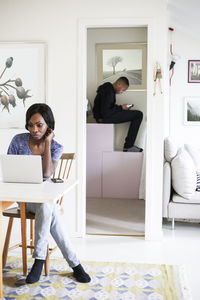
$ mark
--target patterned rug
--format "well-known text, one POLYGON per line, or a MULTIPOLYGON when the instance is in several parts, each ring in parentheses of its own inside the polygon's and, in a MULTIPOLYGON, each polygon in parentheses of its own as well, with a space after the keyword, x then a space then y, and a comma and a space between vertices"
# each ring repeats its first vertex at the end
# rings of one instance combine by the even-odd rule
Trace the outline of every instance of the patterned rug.
MULTIPOLYGON (((191 299, 190 292, 186 284, 185 275, 183 267, 167 265, 143 264, 108 262, 82 262, 85 269, 90 275, 92 279, 88 284, 79 283, 72 277, 72 273, 64 259, 50 259, 50 276, 41 276, 40 281, 31 285, 25 284, 25 278, 22 274, 22 263, 21 258, 9 257, 7 264, 3 272, 3 287, 4 299, 12 300, 17 299, 25 300, 29 299, 33 300, 38 299, 57 300, 55 299, 90 300, 167 300, 187 300, 191 299)), ((33 259, 28 259, 28 268, 32 267, 33 259)))

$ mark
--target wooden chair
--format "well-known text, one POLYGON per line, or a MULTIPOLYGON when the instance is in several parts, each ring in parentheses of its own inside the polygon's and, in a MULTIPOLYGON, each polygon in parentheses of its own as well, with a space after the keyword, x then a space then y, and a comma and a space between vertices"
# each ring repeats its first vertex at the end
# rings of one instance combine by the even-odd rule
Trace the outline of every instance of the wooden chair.
MULTIPOLYGON (((3 216, 9 217, 9 221, 5 240, 3 252, 2 264, 3 268, 5 267, 7 259, 8 253, 8 251, 13 250, 19 247, 22 247, 22 252, 27 250, 27 248, 30 248, 32 255, 34 248, 34 224, 35 214, 33 213, 26 213, 25 220, 29 219, 30 221, 30 238, 27 242, 31 244, 23 245, 22 242, 15 245, 11 247, 9 247, 11 232, 14 218, 21 218, 20 213, 20 209, 18 207, 14 207, 14 208, 7 209, 3 211, 3 216)), ((60 160, 59 164, 54 174, 53 173, 53 178, 59 178, 66 179, 69 177, 73 160, 75 159, 75 154, 73 153, 63 153, 60 160)), ((57 246, 53 248, 49 248, 49 244, 47 247, 47 254, 44 266, 46 277, 49 273, 49 258, 51 254, 52 253, 56 250, 57 246)), ((27 256, 26 254, 23 260, 23 273, 25 277, 27 274, 27 256)), ((57 202, 60 206, 62 205, 63 197, 61 197, 57 202)), ((25 236, 25 240, 27 240, 26 236, 26 232, 24 233, 21 232, 21 237, 23 233, 25 236)), ((23 224, 21 224, 21 228, 23 228, 23 224)), ((22 218, 21 220, 23 223, 22 218)))

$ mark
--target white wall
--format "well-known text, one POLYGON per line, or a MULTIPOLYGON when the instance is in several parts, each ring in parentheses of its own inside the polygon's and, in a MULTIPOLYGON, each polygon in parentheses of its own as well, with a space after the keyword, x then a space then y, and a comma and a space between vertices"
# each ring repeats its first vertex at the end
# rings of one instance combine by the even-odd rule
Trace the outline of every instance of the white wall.
MULTIPOLYGON (((151 60, 149 70, 153 72, 154 61, 159 60, 164 70, 165 62, 165 53, 166 49, 165 40, 165 0, 155 0, 150 1, 146 0, 137 1, 133 0, 118 1, 114 0, 107 1, 87 0, 83 1, 79 0, 70 1, 66 0, 28 0, 0 0, 0 6, 1 16, 0 39, 3 41, 32 41, 39 40, 44 41, 48 44, 47 65, 47 100, 53 109, 56 120, 56 139, 64 145, 66 152, 77 151, 78 139, 77 122, 78 108, 82 103, 77 102, 78 80, 78 40, 78 21, 81 19, 91 19, 95 20, 99 18, 112 20, 114 18, 120 21, 120 19, 132 19, 136 23, 138 18, 152 20, 153 25, 151 29, 153 31, 151 37, 153 44, 149 51, 151 60)), ((148 230, 147 235, 148 238, 158 238, 161 231, 161 204, 162 182, 162 156, 163 119, 164 113, 163 108, 164 96, 158 96, 152 99, 152 86, 151 79, 149 79, 149 91, 150 103, 152 114, 150 121, 149 127, 151 134, 148 138, 147 142, 151 155, 149 163, 147 163, 147 176, 151 179, 147 191, 152 201, 150 208, 151 214, 147 226, 148 230)), ((73 193, 66 203, 65 225, 69 232, 77 232, 78 222, 76 215, 78 204, 86 200, 84 193, 79 200, 73 193)), ((5 152, 10 141, 10 139, 18 130, 0 130, 1 144, 0 152, 5 152)), ((80 166, 76 167, 78 177, 82 176, 81 169, 78 173, 80 166)), ((19 236, 19 229, 16 235, 19 236)))
MULTIPOLYGON (((87 30, 87 97, 93 106, 94 99, 96 95, 97 85, 98 87, 97 78, 97 65, 96 48, 96 44, 113 43, 147 43, 147 28, 135 27, 137 28, 91 28, 87 30)), ((146 118, 146 91, 136 91, 127 90, 124 94, 116 96, 117 104, 121 105, 125 103, 134 103, 134 109, 142 110, 143 114, 143 121, 139 131, 136 145, 143 148, 145 143, 144 138, 144 125, 146 118)), ((124 140, 127 134, 129 126, 129 123, 124 123, 115 125, 115 150, 123 150, 124 140)), ((92 121, 96 122, 95 120, 92 121)))
POLYGON ((200 60, 200 38, 194 36, 189 33, 184 31, 184 29, 180 29, 175 26, 173 36, 173 52, 179 54, 180 58, 177 62, 174 68, 174 75, 172 78, 172 84, 170 94, 170 135, 176 140, 177 144, 181 145, 184 143, 189 143, 193 144, 200 145, 199 135, 200 131, 200 126, 186 125, 184 123, 184 98, 189 96, 200 97, 200 83, 188 83, 188 60, 200 60))
POLYGON ((174 29, 173 33, 169 34, 169 42, 172 41, 173 51, 174 54, 178 54, 180 58, 177 62, 174 68, 175 71, 172 80, 172 85, 170 91, 170 99, 169 112, 170 110, 168 132, 176 141, 178 145, 182 145, 184 143, 189 143, 197 145, 200 145, 200 142, 198 138, 199 134, 199 126, 184 125, 184 97, 200 97, 200 83, 188 83, 188 60, 200 60, 200 38, 199 33, 200 21, 198 14, 200 7, 200 2, 197 0, 186 1, 188 0, 179 0, 175 1, 171 0, 167 0, 168 4, 167 7, 168 21, 168 25, 174 29))

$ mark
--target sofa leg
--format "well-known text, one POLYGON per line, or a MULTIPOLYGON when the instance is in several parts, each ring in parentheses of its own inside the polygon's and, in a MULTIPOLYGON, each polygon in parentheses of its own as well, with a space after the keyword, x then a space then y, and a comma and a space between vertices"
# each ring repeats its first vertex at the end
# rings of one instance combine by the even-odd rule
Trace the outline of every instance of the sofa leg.
POLYGON ((176 229, 175 228, 175 218, 172 218, 172 230, 176 229))

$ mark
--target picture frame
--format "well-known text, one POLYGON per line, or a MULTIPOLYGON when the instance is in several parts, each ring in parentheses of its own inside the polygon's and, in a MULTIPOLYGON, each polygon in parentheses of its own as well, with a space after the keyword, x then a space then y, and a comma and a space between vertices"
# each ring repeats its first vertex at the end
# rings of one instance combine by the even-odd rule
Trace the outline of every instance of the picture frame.
POLYGON ((106 44, 96 44, 97 62, 97 77, 98 85, 102 84, 106 82, 114 82, 120 77, 127 77, 130 83, 129 90, 146 90, 146 85, 147 53, 147 45, 144 43, 108 43, 106 44))
POLYGON ((35 103, 46 103, 46 58, 47 46, 45 42, 36 41, 24 42, 0 42, 0 128, 24 128, 25 124, 25 115, 28 108, 35 103))
POLYGON ((200 97, 185 97, 184 100, 184 124, 187 125, 194 125, 199 126, 200 124, 200 97))
POLYGON ((188 60, 188 83, 200 83, 200 60, 188 60))

